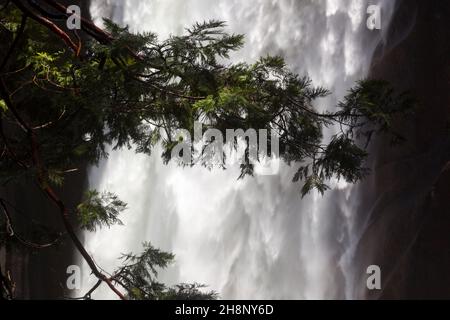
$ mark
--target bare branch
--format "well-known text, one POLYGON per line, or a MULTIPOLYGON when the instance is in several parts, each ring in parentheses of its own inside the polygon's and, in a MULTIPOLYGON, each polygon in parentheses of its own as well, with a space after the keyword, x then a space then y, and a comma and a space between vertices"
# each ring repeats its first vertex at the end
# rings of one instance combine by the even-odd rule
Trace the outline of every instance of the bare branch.
POLYGON ((3 199, 0 199, 0 206, 2 207, 6 220, 6 225, 8 236, 16 238, 18 241, 24 245, 33 249, 43 249, 51 247, 57 244, 60 240, 60 236, 56 239, 50 243, 44 244, 37 244, 26 240, 19 235, 14 229, 11 216, 5 203, 3 199))
POLYGON ((31 18, 46 27, 60 38, 76 53, 79 51, 78 47, 72 40, 68 34, 58 27, 58 26, 48 19, 42 16, 35 13, 29 9, 19 0, 11 0, 20 10, 26 14, 31 18))

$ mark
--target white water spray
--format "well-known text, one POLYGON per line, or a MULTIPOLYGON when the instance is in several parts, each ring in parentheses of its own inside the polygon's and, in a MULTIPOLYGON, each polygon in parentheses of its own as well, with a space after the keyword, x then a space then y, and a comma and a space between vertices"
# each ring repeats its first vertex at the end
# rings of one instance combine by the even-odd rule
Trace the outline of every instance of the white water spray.
MULTIPOLYGON (((209 171, 200 167, 185 169, 171 165, 163 166, 159 150, 155 150, 152 156, 137 155, 132 151, 123 150, 111 153, 109 158, 90 170, 90 188, 114 192, 130 206, 123 216, 125 227, 114 227, 86 235, 85 246, 101 266, 111 273, 117 265, 120 253, 141 251, 142 241, 150 241, 153 245, 176 255, 176 264, 161 275, 163 281, 170 283, 195 282, 208 284, 210 288, 219 292, 222 298, 237 299, 316 299, 353 298, 352 249, 359 230, 355 230, 355 220, 348 199, 351 189, 343 183, 335 182, 335 189, 324 196, 313 194, 301 200, 299 190, 301 186, 291 182, 295 169, 283 165, 279 176, 261 176, 238 181, 239 168, 209 171)), ((354 83, 367 75, 375 48, 381 42, 393 11, 394 1, 386 0, 369 1, 382 7, 382 31, 369 31, 366 27, 368 0, 272 0, 218 0, 213 2, 209 0, 93 0, 92 12, 95 17, 110 16, 117 22, 129 25, 132 31, 152 30, 163 38, 171 34, 181 34, 185 28, 198 21, 217 19, 227 21, 229 32, 246 34, 246 47, 233 56, 233 61, 244 60, 250 62, 265 54, 279 54, 285 57, 289 67, 301 75, 308 74, 316 85, 322 85, 334 92, 329 98, 321 100, 318 107, 322 110, 332 108, 354 83)), ((84 290, 96 282, 89 275, 89 268, 84 264, 83 285, 84 290)), ((106 287, 98 290, 93 298, 116 298, 106 287)))

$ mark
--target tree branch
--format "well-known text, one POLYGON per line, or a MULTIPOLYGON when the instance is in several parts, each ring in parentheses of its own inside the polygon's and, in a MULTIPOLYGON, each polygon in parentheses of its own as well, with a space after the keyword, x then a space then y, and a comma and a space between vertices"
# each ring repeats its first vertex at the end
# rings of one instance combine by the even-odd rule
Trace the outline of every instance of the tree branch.
MULTIPOLYGON (((0 280, 1 292, 2 290, 5 294, 5 298, 11 300, 14 298, 14 287, 11 282, 9 278, 5 275, 3 274, 2 269, 0 264, 0 280)), ((1 299, 4 297, 0 296, 0 300, 1 299)))
MULTIPOLYGON (((82 17, 78 17, 80 20, 82 29, 91 36, 102 44, 106 44, 111 43, 114 39, 112 36, 98 27, 90 21, 82 17)), ((56 1, 50 0, 42 0, 46 3, 58 11, 62 14, 67 15, 67 7, 63 5, 56 1)))
POLYGON ((93 259, 86 250, 76 234, 69 217, 69 211, 63 202, 47 182, 48 179, 46 170, 42 162, 40 157, 37 139, 35 132, 20 116, 12 102, 5 84, 1 76, 0 78, 0 92, 3 97, 8 108, 13 114, 19 124, 20 124, 27 134, 30 141, 31 150, 33 165, 37 168, 38 174, 38 181, 40 187, 51 201, 56 205, 59 210, 65 228, 69 236, 76 247, 88 264, 91 269, 93 274, 100 280, 106 283, 114 293, 115 292, 120 299, 126 300, 125 296, 117 289, 109 278, 101 272, 98 269, 93 259))
POLYGON ((29 9, 19 0, 11 0, 20 10, 26 14, 31 18, 46 27, 60 38, 76 53, 79 51, 78 47, 72 40, 68 34, 58 27, 58 26, 48 19, 42 16, 35 13, 29 9))
POLYGON ((7 231, 8 235, 15 238, 21 243, 24 245, 33 249, 43 249, 48 248, 58 243, 60 239, 60 237, 59 237, 52 242, 51 243, 43 244, 37 244, 26 240, 19 235, 14 229, 11 216, 5 203, 3 199, 0 199, 0 205, 2 208, 6 219, 6 223, 7 231))

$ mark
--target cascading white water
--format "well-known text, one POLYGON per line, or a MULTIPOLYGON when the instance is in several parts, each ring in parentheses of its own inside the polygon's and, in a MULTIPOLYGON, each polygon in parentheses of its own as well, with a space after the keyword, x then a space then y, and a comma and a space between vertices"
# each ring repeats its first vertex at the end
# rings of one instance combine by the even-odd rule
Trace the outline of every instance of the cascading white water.
MULTIPOLYGON (((85 245, 100 266, 111 272, 118 263, 117 258, 123 252, 140 252, 142 242, 147 241, 176 255, 176 264, 160 275, 162 280, 169 283, 190 282, 204 283, 221 294, 221 298, 264 299, 314 299, 353 298, 352 256, 351 251, 357 234, 350 204, 346 202, 352 189, 342 183, 335 182, 335 189, 323 197, 313 194, 301 199, 298 185, 291 182, 295 169, 283 164, 279 176, 259 176, 238 181, 239 168, 208 171, 200 167, 185 169, 173 165, 163 166, 158 149, 149 157, 125 150, 110 153, 109 158, 90 170, 90 188, 114 192, 130 205, 123 217, 124 227, 119 226, 86 235, 85 245)), ((319 106, 322 110, 332 108, 355 82, 367 75, 374 50, 383 38, 383 30, 387 29, 395 1, 387 0, 369 1, 382 7, 382 31, 368 31, 366 27, 368 0, 247 0, 189 0, 93 0, 92 12, 95 17, 110 15, 117 22, 129 25, 132 31, 152 30, 163 37, 180 33, 195 22, 214 18, 227 21, 229 32, 246 34, 246 47, 233 56, 233 60, 254 61, 259 55, 282 54, 292 69, 300 74, 308 74, 316 85, 327 86, 334 94, 321 101, 319 106)), ((108 288, 100 288, 94 298, 116 298, 108 288)), ((84 264, 83 289, 95 283, 84 264)))

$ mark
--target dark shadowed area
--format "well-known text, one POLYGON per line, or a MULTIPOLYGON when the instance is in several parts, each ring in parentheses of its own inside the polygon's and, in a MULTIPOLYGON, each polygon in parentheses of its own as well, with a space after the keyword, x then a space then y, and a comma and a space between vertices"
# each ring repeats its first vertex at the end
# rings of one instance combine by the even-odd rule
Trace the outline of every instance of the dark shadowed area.
MULTIPOLYGON (((368 291, 364 288, 360 288, 358 296, 362 298, 403 299, 450 298, 450 203, 450 138, 449 134, 450 98, 450 66, 449 62, 450 52, 450 1, 417 1, 402 1, 393 22, 390 41, 381 59, 374 59, 371 77, 389 80, 400 90, 411 90, 420 103, 415 123, 407 125, 405 119, 398 119, 397 127, 407 133, 407 141, 405 145, 392 147, 388 141, 379 140, 372 150, 372 174, 360 186, 359 214, 362 221, 368 216, 368 227, 359 244, 356 260, 363 276, 366 265, 375 264, 380 266, 383 274, 381 291, 368 291)), ((364 284, 364 278, 359 282, 364 284)))

